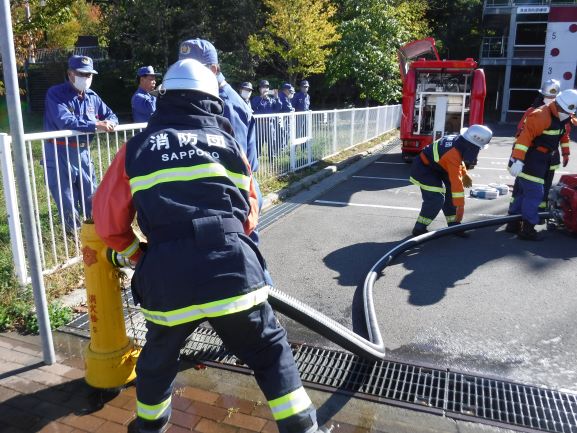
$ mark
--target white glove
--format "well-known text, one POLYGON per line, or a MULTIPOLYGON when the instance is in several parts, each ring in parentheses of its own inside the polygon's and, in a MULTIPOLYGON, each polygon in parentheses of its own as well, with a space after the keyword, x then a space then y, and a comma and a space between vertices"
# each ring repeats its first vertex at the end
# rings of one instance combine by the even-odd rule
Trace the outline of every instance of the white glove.
POLYGON ((509 167, 508 166, 508 170, 511 175, 511 176, 516 177, 520 174, 523 169, 524 166, 524 162, 520 160, 514 160, 513 164, 509 167))

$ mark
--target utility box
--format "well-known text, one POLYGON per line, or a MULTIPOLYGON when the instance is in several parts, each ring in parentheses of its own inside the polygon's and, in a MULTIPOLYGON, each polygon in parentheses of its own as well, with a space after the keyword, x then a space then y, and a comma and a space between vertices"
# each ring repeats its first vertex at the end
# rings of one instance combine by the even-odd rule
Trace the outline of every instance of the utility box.
POLYGON ((463 60, 440 60, 433 37, 407 43, 398 50, 399 64, 403 84, 402 107, 402 116, 400 126, 400 137, 402 141, 402 158, 408 163, 426 146, 444 135, 451 134, 458 134, 462 128, 475 124, 482 124, 486 89, 484 71, 477 68, 477 62, 470 58, 463 60))

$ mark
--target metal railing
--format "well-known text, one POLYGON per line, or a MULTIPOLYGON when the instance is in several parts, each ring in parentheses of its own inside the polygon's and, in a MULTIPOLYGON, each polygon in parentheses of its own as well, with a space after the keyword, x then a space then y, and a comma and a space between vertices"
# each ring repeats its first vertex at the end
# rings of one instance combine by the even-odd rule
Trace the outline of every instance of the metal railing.
MULTIPOLYGON (((59 175, 57 170, 50 181, 54 191, 59 191, 55 198, 50 192, 48 176, 44 166, 47 150, 68 162, 72 158, 80 159, 80 148, 72 143, 84 143, 90 157, 91 170, 97 183, 101 180, 115 155, 122 144, 146 127, 145 123, 120 125, 111 133, 82 134, 75 131, 59 131, 25 134, 25 142, 32 193, 34 218, 38 234, 42 271, 45 275, 80 261, 81 251, 78 228, 74 222, 72 230, 57 209, 62 209, 62 187, 71 189, 74 175, 70 173, 59 175)), ((400 118, 400 105, 369 108, 306 112, 255 116, 257 141, 260 163, 256 177, 261 180, 286 174, 312 165, 322 159, 369 140, 398 127, 400 118)), ((15 273, 21 283, 28 282, 18 206, 15 193, 14 172, 11 157, 11 137, 6 134, 0 134, 0 160, 15 273)), ((96 186, 90 181, 86 183, 80 182, 79 206, 81 219, 87 219, 84 187, 95 190, 96 186)))
POLYGON ((494 37, 483 37, 482 41, 480 57, 483 58, 501 58, 507 56, 507 36, 496 36, 494 37))
POLYGON ((539 5, 568 5, 577 4, 577 0, 485 0, 484 4, 484 8, 497 7, 516 6, 539 5))
POLYGON ((55 48, 37 49, 35 53, 35 63, 41 63, 59 61, 67 59, 70 55, 78 55, 91 57, 94 60, 103 60, 108 58, 108 49, 104 47, 92 46, 87 47, 71 47, 66 49, 60 48, 55 48))

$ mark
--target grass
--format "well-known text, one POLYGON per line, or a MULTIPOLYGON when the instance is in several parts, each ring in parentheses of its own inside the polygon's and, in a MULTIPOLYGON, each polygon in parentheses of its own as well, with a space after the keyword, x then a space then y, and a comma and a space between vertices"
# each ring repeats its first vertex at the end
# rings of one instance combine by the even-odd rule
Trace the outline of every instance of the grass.
MULTIPOLYGON (((15 330, 22 333, 38 333, 38 327, 31 286, 21 287, 15 277, 7 215, 2 185, 0 185, 0 331, 15 330)), ((59 270, 44 277, 44 282, 51 325, 54 329, 69 322, 73 316, 72 308, 61 304, 59 301, 63 296, 84 285, 84 273, 82 262, 59 270)), ((57 266, 65 254, 65 246, 62 240, 57 240, 52 246, 48 203, 52 203, 50 208, 53 218, 59 214, 52 200, 48 200, 48 192, 44 185, 43 169, 39 162, 41 158, 41 142, 35 142, 32 146, 36 184, 37 199, 40 206, 39 214, 40 228, 43 244, 48 246, 44 256, 46 268, 57 266), (56 256, 52 256, 52 250, 56 250, 56 256)), ((263 194, 275 192, 287 187, 293 183, 319 171, 328 166, 338 164, 357 154, 373 147, 399 134, 396 130, 324 159, 310 166, 284 176, 269 176, 258 180, 263 194)), ((319 134, 312 144, 311 154, 314 160, 318 155, 326 154, 332 144, 329 140, 329 135, 319 134)), ((304 150, 297 148, 296 161, 305 161, 308 156, 304 150)), ((290 164, 290 156, 286 153, 277 157, 278 163, 290 164)), ((350 131, 347 135, 339 133, 339 143, 349 143, 350 131)), ((68 240, 69 255, 76 256, 76 251, 73 241, 68 240)), ((56 234, 61 233, 61 226, 57 222, 53 228, 56 234)), ((95 157, 96 169, 99 173, 98 161, 95 157)))

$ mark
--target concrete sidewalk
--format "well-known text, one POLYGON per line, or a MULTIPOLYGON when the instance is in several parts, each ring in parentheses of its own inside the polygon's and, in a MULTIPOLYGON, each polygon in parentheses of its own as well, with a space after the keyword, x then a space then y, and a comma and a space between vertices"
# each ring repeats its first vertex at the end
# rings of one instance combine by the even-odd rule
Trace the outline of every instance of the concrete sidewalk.
MULTIPOLYGON (((61 433, 83 432, 100 433, 124 433, 135 416, 135 387, 131 385, 116 393, 103 392, 90 387, 84 381, 84 364, 79 355, 81 347, 88 342, 80 337, 60 336, 55 332, 57 363, 49 366, 43 364, 41 343, 39 336, 24 336, 13 333, 0 333, 0 433, 56 432, 61 433)), ((175 386, 171 424, 168 433, 194 432, 203 433, 248 433, 252 432, 271 433, 278 431, 268 407, 254 391, 248 391, 253 400, 219 392, 218 387, 205 385, 209 390, 180 383, 175 386)), ((364 433, 381 431, 371 428, 364 428, 337 421, 334 432, 346 433, 364 433)), ((253 379, 237 373, 231 373, 224 383, 231 391, 238 390, 234 376, 240 376, 240 382, 253 379)), ((176 380, 188 381, 184 372, 176 380)), ((192 375, 206 376, 193 370, 192 375)), ((206 382, 206 377, 202 377, 199 383, 206 382)))

